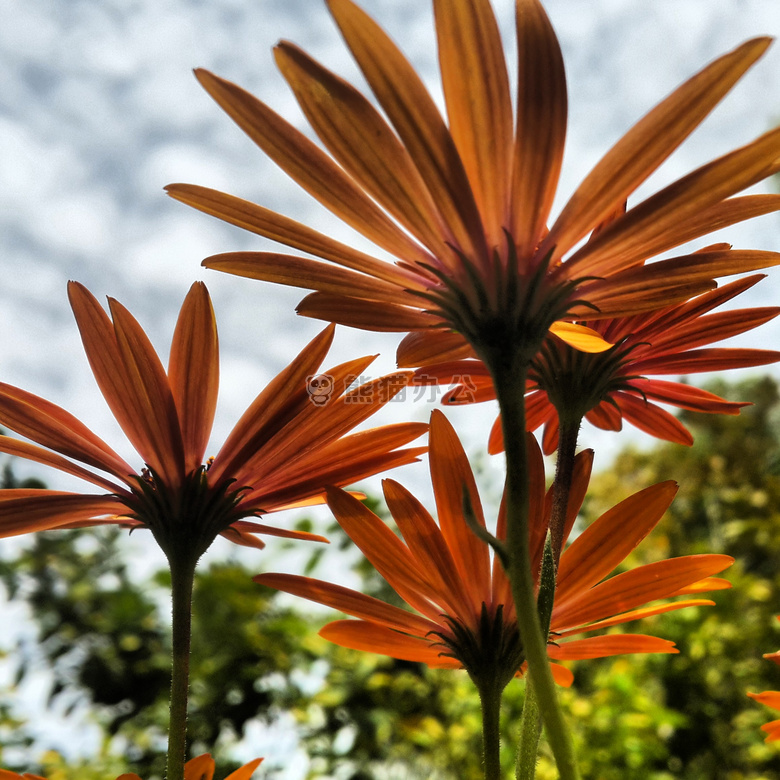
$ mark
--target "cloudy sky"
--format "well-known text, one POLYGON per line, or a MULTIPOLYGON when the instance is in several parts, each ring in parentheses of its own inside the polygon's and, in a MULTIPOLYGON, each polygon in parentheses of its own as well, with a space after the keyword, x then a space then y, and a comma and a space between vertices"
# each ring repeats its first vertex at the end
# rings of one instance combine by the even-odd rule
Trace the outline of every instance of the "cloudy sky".
MULTIPOLYGON (((198 266, 204 255, 262 245, 259 240, 165 198, 161 187, 177 180, 220 188, 286 213, 349 242, 358 239, 275 169, 199 87, 190 70, 199 65, 241 84, 303 127, 300 113, 273 64, 270 47, 282 37, 298 43, 339 73, 356 81, 356 70, 320 0, 5 0, 0 37, 0 377, 64 405, 121 449, 122 440, 92 381, 66 301, 66 280, 83 281, 98 297, 115 296, 136 314, 162 353, 166 355, 179 305, 194 279, 208 282, 220 326, 223 386, 215 433, 215 445, 258 391, 321 327, 293 314, 299 292, 208 272, 198 266)), ((613 142, 656 102, 703 65, 751 36, 780 33, 780 3, 770 0, 551 0, 546 4, 563 46, 569 82, 570 120, 561 192, 565 197, 613 142)), ((775 126, 780 116, 780 46, 776 45, 645 187, 646 193, 775 126)), ((438 94, 430 8, 420 0, 366 0, 365 7, 388 29, 438 94)), ((381 351, 375 373, 391 370, 396 338, 342 330, 330 362, 381 351)), ((769 216, 749 225, 728 230, 724 239, 744 248, 777 249, 780 244, 780 217, 769 216)), ((458 410, 454 419, 475 449, 492 419, 492 410, 458 410)), ((512 0, 497 0, 496 5, 512 62, 512 0)), ((777 302, 778 272, 751 294, 750 304, 777 302)), ((780 326, 768 325, 759 336, 763 347, 776 345, 780 326)), ((390 413, 425 420, 429 408, 420 404, 390 413)), ((409 480, 424 482, 424 470, 409 480)))

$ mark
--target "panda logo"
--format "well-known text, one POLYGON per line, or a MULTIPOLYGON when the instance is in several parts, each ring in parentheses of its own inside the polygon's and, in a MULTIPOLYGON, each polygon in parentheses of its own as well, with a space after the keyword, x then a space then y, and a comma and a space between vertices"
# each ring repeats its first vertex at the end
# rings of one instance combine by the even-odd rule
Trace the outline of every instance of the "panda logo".
POLYGON ((328 374, 307 376, 307 383, 306 388, 311 401, 317 406, 324 406, 330 399, 334 390, 334 381, 332 376, 328 374))

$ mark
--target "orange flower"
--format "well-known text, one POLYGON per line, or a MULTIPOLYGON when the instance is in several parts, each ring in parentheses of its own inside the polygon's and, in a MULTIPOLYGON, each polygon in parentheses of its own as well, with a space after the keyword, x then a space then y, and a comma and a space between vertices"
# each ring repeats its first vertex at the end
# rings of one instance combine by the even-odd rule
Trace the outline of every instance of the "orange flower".
MULTIPOLYGON (((254 577, 255 581, 335 608, 360 620, 341 620, 325 625, 320 634, 337 644, 439 667, 465 668, 471 673, 483 663, 500 663, 510 677, 520 671, 524 660, 509 583, 499 560, 491 559, 488 546, 471 531, 464 516, 464 489, 468 492, 478 525, 486 527, 470 464, 455 433, 442 413, 434 410, 430 432, 430 467, 439 520, 438 526, 421 504, 398 483, 385 479, 384 490, 388 507, 404 538, 405 544, 375 515, 356 499, 340 490, 329 490, 328 503, 342 527, 415 614, 343 587, 301 576, 268 573, 254 577)), ((561 557, 550 632, 549 657, 558 660, 584 659, 628 653, 677 653, 672 642, 647 635, 613 634, 575 639, 569 637, 677 609, 714 603, 700 599, 678 600, 645 607, 648 602, 730 586, 714 576, 734 561, 726 555, 692 555, 648 564, 603 580, 633 550, 658 522, 677 491, 674 482, 663 482, 633 495, 603 515, 572 542, 561 557)), ((551 506, 545 490, 542 454, 529 434, 531 559, 538 577, 551 506)), ((569 535, 586 491, 593 454, 587 450, 577 460, 565 535, 569 535)), ((569 685, 572 677, 568 669, 553 665, 557 681, 569 685)), ((504 508, 498 518, 497 538, 504 539, 504 508)))
MULTIPOLYGON (((215 762, 209 754, 204 754, 186 762, 184 769, 184 780, 212 780, 215 769, 215 762)), ((263 759, 259 758, 246 764, 226 777, 225 780, 250 780, 255 769, 259 766, 263 759)), ((40 776, 27 773, 21 775, 7 770, 0 769, 0 780, 47 780, 40 776)), ((136 773, 123 773, 116 780, 142 780, 136 773)))
MULTIPOLYGON (((543 451, 550 455, 558 446, 559 411, 585 419, 601 429, 620 431, 624 419, 643 431, 661 439, 689 445, 694 441, 688 429, 675 417, 654 403, 658 402, 693 411, 736 415, 746 403, 730 402, 708 392, 680 382, 647 378, 654 375, 699 373, 762 365, 780 360, 780 351, 740 348, 700 348, 748 331, 777 316, 780 307, 743 309, 714 313, 709 312, 756 284, 763 276, 757 275, 728 284, 685 303, 652 312, 587 323, 615 346, 600 354, 584 354, 551 336, 531 364, 526 399, 527 427, 530 432, 544 424, 543 451)), ((445 395, 444 403, 459 404, 493 400, 496 396, 490 375, 483 362, 473 359, 453 359, 420 367, 414 381, 458 385, 445 395)), ((401 364, 438 359, 436 338, 403 355, 401 364)), ((489 449, 493 454, 504 449, 500 417, 490 433, 489 449)), ((460 354, 474 354, 465 342, 461 342, 460 354)))
POLYGON ((518 49, 517 103, 514 112, 500 34, 489 0, 433 0, 447 122, 408 61, 376 23, 350 0, 327 0, 331 12, 385 116, 357 90, 288 41, 276 46, 275 59, 327 153, 247 91, 202 69, 195 72, 205 89, 264 152, 310 194, 396 261, 381 260, 253 203, 203 187, 175 183, 167 188, 171 196, 211 215, 320 259, 267 252, 235 252, 208 258, 203 265, 233 274, 314 290, 297 309, 301 314, 372 330, 417 332, 432 328, 455 330, 476 346, 522 342, 533 353, 549 328, 575 346, 596 351, 606 345, 575 326, 557 321, 625 315, 669 305, 712 288, 716 277, 778 264, 780 253, 718 248, 644 264, 647 260, 722 227, 780 208, 780 195, 731 196, 780 170, 780 128, 702 167, 625 211, 626 200, 698 125, 768 47, 769 38, 752 39, 704 68, 648 113, 601 159, 553 220, 550 215, 561 168, 567 119, 567 93, 563 61, 557 38, 539 0, 516 0, 518 49))
POLYGON ((425 432, 424 424, 398 424, 346 435, 352 428, 370 416, 408 382, 408 376, 399 372, 346 391, 373 358, 362 358, 330 369, 320 382, 312 382, 332 340, 333 327, 324 330, 258 396, 239 421, 214 459, 202 466, 215 412, 218 389, 218 347, 216 325, 208 292, 202 282, 193 285, 181 309, 173 339, 167 373, 138 322, 119 302, 108 299, 113 323, 96 300, 81 284, 69 283, 69 297, 91 367, 100 388, 119 425, 146 465, 139 473, 77 419, 58 406, 18 388, 0 383, 0 424, 30 439, 34 444, 0 435, 0 451, 44 464, 83 479, 107 492, 101 496, 49 490, 11 489, 0 491, 0 537, 60 527, 78 527, 108 523, 149 528, 165 552, 188 539, 196 557, 220 534, 237 543, 262 548, 258 533, 323 541, 322 537, 278 528, 242 519, 290 507, 322 502, 325 485, 344 485, 394 466, 414 461, 424 448, 400 448, 425 432))
MULTIPOLYGON (((780 710, 780 691, 765 691, 767 692, 755 693, 748 692, 747 695, 755 700, 776 710, 780 710)), ((780 718, 764 724, 761 728, 767 735, 765 739, 766 742, 776 741, 780 740, 780 718)))

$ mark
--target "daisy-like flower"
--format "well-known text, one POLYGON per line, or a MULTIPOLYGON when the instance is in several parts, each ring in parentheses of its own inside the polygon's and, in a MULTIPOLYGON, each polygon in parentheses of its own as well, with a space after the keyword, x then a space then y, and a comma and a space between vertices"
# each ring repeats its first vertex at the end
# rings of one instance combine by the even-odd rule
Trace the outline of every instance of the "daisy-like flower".
MULTIPOLYGON (((525 657, 508 579, 501 563, 490 555, 488 545, 472 531, 464 514, 464 490, 468 492, 476 523, 484 530, 485 520, 469 463, 456 434, 442 413, 434 410, 430 432, 430 467, 439 521, 438 525, 416 498, 394 480, 384 480, 384 496, 404 541, 358 500, 341 490, 329 490, 328 503, 341 526, 414 613, 340 586, 301 576, 272 573, 255 576, 255 581, 335 608, 359 620, 341 620, 325 625, 320 634, 337 644, 443 668, 465 668, 479 687, 486 675, 499 679, 502 689, 523 667, 525 657)), ((676 494, 674 482, 663 482, 635 494, 601 516, 571 543, 561 556, 547 654, 556 661, 594 658, 629 653, 676 653, 674 644, 664 639, 640 634, 608 634, 579 638, 572 637, 673 610, 714 603, 708 600, 685 599, 646 606, 648 602, 730 586, 714 576, 734 561, 727 555, 695 555, 654 562, 605 579, 656 525, 676 494)), ((543 460, 539 448, 530 443, 531 557, 538 578, 550 513, 550 493, 545 493, 543 460)), ((565 532, 568 538, 585 494, 593 455, 587 451, 578 456, 565 532)), ((571 684, 571 671, 556 664, 554 673, 559 683, 571 684)), ((495 536, 503 540, 505 519, 502 506, 495 536)))
MULTIPOLYGON (((763 276, 757 275, 732 282, 681 304, 641 314, 587 323, 615 346, 599 354, 586 354, 551 336, 531 364, 526 397, 526 427, 531 432, 544 425, 542 444, 545 454, 551 454, 558 446, 560 414, 575 421, 577 428, 582 417, 603 430, 620 431, 624 420, 658 438, 686 445, 694 443, 686 426, 657 403, 699 412, 736 415, 747 404, 727 401, 711 393, 681 382, 654 378, 658 375, 684 374, 726 370, 763 365, 780 360, 780 351, 707 346, 753 329, 779 315, 780 307, 761 307, 711 313, 715 309, 756 284, 763 276)), ((472 354, 472 358, 448 360, 419 368, 415 381, 457 385, 444 396, 443 403, 458 404, 494 400, 496 396, 490 373, 463 341, 460 348, 451 348, 450 354, 472 354)), ((491 430, 488 447, 493 454, 504 449, 500 417, 491 430)), ((421 345, 407 356, 407 361, 436 359, 436 345, 431 343, 427 354, 421 345)))
POLYGON ((0 451, 50 466, 88 482, 104 491, 102 495, 46 490, 12 489, 0 491, 0 537, 55 528, 110 523, 150 529, 166 554, 188 547, 196 560, 219 534, 239 544, 263 547, 256 534, 323 540, 319 537, 243 519, 290 507, 322 502, 326 485, 344 485, 389 468, 414 461, 424 448, 402 448, 425 431, 425 424, 392 425, 347 435, 351 429, 374 413, 407 383, 408 376, 400 372, 346 391, 373 358, 360 358, 330 369, 314 381, 334 335, 331 326, 320 334, 260 393, 238 422, 215 457, 205 465, 204 457, 215 413, 218 389, 218 348, 216 324, 208 292, 202 283, 194 283, 181 309, 173 339, 167 373, 137 320, 116 300, 109 301, 113 321, 82 284, 69 283, 69 297, 92 371, 109 407, 145 465, 141 470, 132 466, 74 416, 50 402, 18 388, 0 383, 0 425, 30 439, 31 443, 0 435, 0 451))
POLYGON ((567 90, 560 45, 539 0, 516 0, 518 53, 517 98, 514 111, 500 34, 489 0, 433 0, 447 121, 442 116, 414 69, 380 27, 351 0, 327 0, 331 13, 384 114, 360 92, 288 41, 275 47, 276 61, 325 151, 245 90, 202 69, 195 73, 208 92, 233 119, 293 179, 339 217, 396 260, 390 263, 345 245, 288 218, 241 199, 199 186, 176 184, 166 188, 172 197, 238 226, 307 253, 310 257, 264 252, 236 252, 206 259, 205 266, 242 276, 314 290, 298 307, 301 314, 368 329, 395 331, 456 330, 481 353, 518 348, 532 356, 549 328, 580 348, 601 349, 604 343, 561 321, 618 316, 666 306, 711 288, 716 277, 777 264, 777 252, 715 250, 648 263, 644 261, 724 226, 780 208, 780 195, 732 196, 780 170, 780 129, 699 168, 626 211, 626 200, 687 137, 768 47, 769 38, 751 40, 705 67, 640 120, 596 165, 554 219, 550 216, 562 162, 567 116, 567 90))
MULTIPOLYGON (((184 780, 212 780, 214 775, 215 763, 212 757, 207 753, 187 761, 184 768, 184 780)), ((225 777, 225 780, 249 780, 258 766, 262 763, 263 759, 257 758, 225 777)), ((0 769, 0 780, 46 780, 46 778, 28 773, 20 774, 0 769)), ((115 780, 142 780, 136 773, 124 773, 115 780)))

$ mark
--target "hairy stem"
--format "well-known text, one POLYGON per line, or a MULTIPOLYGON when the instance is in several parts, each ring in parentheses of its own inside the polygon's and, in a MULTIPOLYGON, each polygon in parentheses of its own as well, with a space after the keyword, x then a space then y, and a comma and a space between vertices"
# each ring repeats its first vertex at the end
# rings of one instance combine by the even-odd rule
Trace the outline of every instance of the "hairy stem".
POLYGON ((185 759, 190 656, 192 597, 195 566, 195 562, 185 557, 178 559, 172 555, 169 559, 172 581, 172 672, 168 750, 166 780, 183 780, 185 759))
POLYGON ((524 397, 527 369, 525 361, 510 358, 496 359, 490 368, 502 418, 507 470, 506 490, 507 531, 506 540, 509 557, 508 575, 511 582, 519 629, 528 666, 528 672, 535 690, 546 733, 556 761, 561 780, 576 780, 579 776, 569 733, 559 705, 546 648, 546 635, 542 634, 535 593, 535 578, 531 570, 529 540, 529 480, 525 431, 525 408, 524 397))

